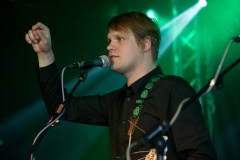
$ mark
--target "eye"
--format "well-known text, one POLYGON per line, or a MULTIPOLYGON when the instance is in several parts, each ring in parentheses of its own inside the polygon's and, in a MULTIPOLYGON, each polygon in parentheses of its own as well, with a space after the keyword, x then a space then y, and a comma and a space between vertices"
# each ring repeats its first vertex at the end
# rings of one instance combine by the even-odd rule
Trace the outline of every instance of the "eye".
POLYGON ((123 38, 121 37, 117 37, 117 41, 120 41, 118 42, 123 41, 123 38))

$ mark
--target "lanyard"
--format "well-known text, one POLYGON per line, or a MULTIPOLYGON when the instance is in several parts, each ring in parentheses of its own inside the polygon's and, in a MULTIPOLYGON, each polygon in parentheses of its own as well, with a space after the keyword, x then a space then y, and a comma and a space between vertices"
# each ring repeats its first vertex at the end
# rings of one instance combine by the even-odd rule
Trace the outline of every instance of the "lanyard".
POLYGON ((130 126, 128 132, 128 136, 131 136, 134 132, 134 130, 139 118, 141 110, 142 110, 145 99, 147 98, 153 87, 155 83, 159 81, 160 79, 161 78, 165 76, 163 75, 157 74, 159 75, 155 75, 147 84, 142 92, 140 96, 141 97, 137 99, 135 103, 136 105, 135 109, 133 111, 132 118, 131 116, 130 122, 130 126))

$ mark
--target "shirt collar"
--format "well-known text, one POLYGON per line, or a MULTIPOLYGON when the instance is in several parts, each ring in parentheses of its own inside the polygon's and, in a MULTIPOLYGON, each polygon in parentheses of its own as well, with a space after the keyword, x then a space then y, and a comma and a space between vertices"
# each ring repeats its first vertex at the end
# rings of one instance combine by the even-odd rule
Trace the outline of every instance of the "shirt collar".
POLYGON ((134 93, 135 94, 141 91, 145 86, 155 75, 159 74, 163 75, 163 73, 160 67, 161 66, 157 66, 157 67, 142 77, 136 81, 128 87, 127 88, 127 84, 125 84, 122 88, 123 91, 126 91, 128 89, 132 89, 134 93))

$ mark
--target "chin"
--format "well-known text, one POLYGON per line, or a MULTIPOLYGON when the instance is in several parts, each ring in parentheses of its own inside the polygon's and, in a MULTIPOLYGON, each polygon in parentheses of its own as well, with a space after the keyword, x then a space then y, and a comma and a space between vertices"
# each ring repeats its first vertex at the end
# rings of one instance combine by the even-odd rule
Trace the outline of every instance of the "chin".
POLYGON ((117 73, 121 74, 120 69, 119 67, 115 66, 112 64, 111 63, 110 68, 111 70, 117 73))

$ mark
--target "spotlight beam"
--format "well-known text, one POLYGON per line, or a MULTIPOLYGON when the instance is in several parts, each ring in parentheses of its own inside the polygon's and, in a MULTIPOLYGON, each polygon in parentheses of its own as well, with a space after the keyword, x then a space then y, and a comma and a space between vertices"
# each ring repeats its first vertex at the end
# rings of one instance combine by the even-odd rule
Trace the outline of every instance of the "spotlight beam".
POLYGON ((190 8, 173 19, 162 27, 161 26, 161 31, 163 39, 161 43, 161 48, 160 46, 159 54, 157 62, 158 63, 160 59, 171 44, 178 36, 189 23, 196 15, 200 10, 203 6, 199 2, 190 8))

